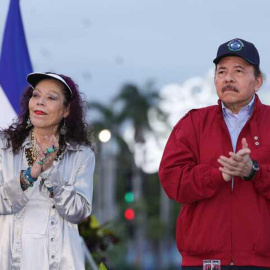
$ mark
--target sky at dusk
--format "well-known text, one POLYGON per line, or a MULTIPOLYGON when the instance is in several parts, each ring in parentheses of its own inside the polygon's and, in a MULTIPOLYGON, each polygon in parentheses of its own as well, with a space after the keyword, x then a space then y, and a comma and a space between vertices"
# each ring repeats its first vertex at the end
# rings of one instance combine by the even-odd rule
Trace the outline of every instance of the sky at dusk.
MULTIPOLYGON (((213 66, 212 60, 215 56, 217 48, 221 43, 236 37, 242 38, 255 43, 261 55, 261 65, 263 72, 270 75, 270 39, 269 34, 270 16, 270 1, 266 0, 229 0, 225 1, 207 0, 191 0, 187 1, 175 0, 86 0, 48 0, 44 1, 36 0, 20 0, 21 12, 34 71, 52 71, 69 75, 75 80, 88 99, 107 103, 119 90, 124 83, 131 82, 143 87, 148 80, 154 81, 158 90, 172 83, 181 84, 192 77, 205 76, 213 66)), ((8 7, 9 0, 0 0, 0 42, 1 44, 8 7)))
MULTIPOLYGON (((260 94, 262 101, 270 105, 270 86, 268 78, 270 74, 270 37, 269 33, 270 17, 270 0, 228 0, 224 1, 208 0, 190 0, 186 1, 176 0, 87 0, 20 0, 21 11, 30 55, 34 71, 50 71, 71 76, 79 86, 81 92, 85 94, 85 98, 90 101, 96 101, 108 104, 125 83, 133 83, 142 88, 146 85, 147 81, 153 81, 163 100, 161 105, 168 114, 171 126, 175 124, 182 115, 192 108, 201 107, 215 103, 217 99, 213 83, 214 58, 219 45, 234 38, 241 38, 255 44, 261 56, 261 68, 265 76, 265 81, 260 94)), ((146 172, 156 172, 170 130, 165 130, 161 123, 157 122, 152 114, 151 118, 156 134, 163 133, 156 141, 150 133, 144 145, 134 145, 132 128, 125 131, 125 137, 134 150, 138 165, 143 167, 146 172)), ((0 45, 2 39, 8 8, 9 0, 0 0, 0 45)))

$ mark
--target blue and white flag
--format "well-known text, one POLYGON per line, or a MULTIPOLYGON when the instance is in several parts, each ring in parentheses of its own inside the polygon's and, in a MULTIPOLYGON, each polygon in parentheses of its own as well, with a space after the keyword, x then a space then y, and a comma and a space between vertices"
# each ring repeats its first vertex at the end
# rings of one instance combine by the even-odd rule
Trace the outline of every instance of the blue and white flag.
POLYGON ((12 119, 16 118, 17 114, 19 111, 19 104, 22 93, 27 85, 26 78, 28 73, 32 72, 32 67, 27 47, 20 10, 19 0, 11 0, 10 2, 8 14, 3 38, 1 55, 0 58, 0 126, 2 127, 12 123, 12 119))

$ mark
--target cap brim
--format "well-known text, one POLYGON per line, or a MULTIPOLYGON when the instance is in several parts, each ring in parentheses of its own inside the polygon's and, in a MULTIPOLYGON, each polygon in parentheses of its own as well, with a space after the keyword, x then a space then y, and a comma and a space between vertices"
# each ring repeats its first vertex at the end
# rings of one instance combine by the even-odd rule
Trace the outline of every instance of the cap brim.
POLYGON ((34 72, 36 73, 32 73, 28 74, 27 79, 27 81, 32 88, 35 88, 38 83, 42 80, 47 78, 54 79, 55 79, 61 82, 66 86, 69 91, 72 97, 72 91, 71 89, 64 79, 60 76, 56 74, 52 73, 46 73, 34 72))
POLYGON ((235 56, 239 57, 243 59, 249 63, 256 66, 259 65, 246 58, 238 54, 230 52, 230 53, 222 55, 223 56, 216 57, 213 61, 213 63, 218 64, 218 63, 222 58, 230 56, 235 56))

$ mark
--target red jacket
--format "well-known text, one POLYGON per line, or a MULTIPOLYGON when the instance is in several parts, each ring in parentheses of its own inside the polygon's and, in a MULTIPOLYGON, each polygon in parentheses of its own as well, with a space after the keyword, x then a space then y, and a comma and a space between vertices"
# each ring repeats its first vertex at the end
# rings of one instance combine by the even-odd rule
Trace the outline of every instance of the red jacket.
POLYGON ((170 198, 183 204, 177 220, 176 233, 177 245, 182 257, 182 266, 201 266, 204 259, 220 259, 222 265, 255 266, 270 267, 270 107, 262 104, 256 94, 254 111, 251 117, 242 130, 237 141, 237 152, 241 147, 241 138, 246 138, 251 150, 251 158, 258 161, 260 168, 255 177, 252 181, 246 181, 238 177, 234 177, 234 186, 232 190, 231 182, 225 182, 222 177, 217 160, 221 154, 227 156, 229 152, 233 151, 229 132, 223 118, 221 104, 196 110, 192 110, 177 123, 170 136, 163 154, 159 172, 160 181, 165 191, 170 198))

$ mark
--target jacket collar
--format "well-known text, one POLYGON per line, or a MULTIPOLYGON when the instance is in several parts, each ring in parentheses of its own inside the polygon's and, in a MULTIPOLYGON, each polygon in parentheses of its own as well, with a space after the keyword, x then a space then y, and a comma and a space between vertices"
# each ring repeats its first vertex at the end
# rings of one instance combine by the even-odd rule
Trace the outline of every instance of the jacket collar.
POLYGON ((83 149, 83 145, 79 144, 75 142, 71 142, 65 141, 66 145, 66 149, 72 151, 79 151, 83 149))
POLYGON ((30 148, 31 146, 30 136, 28 135, 22 145, 22 149, 23 147, 30 148))
MULTIPOLYGON (((259 112, 260 108, 261 110, 262 104, 257 94, 255 92, 254 108, 252 115, 256 112, 256 113, 259 112)), ((219 98, 218 103, 218 112, 222 118, 223 113, 222 115, 222 113, 223 109, 222 111, 222 102, 219 98)))

